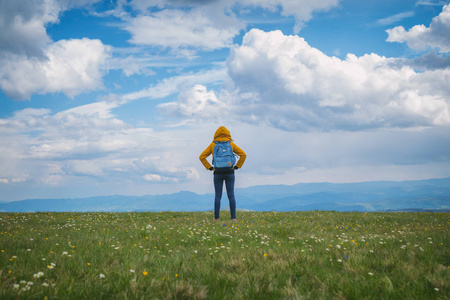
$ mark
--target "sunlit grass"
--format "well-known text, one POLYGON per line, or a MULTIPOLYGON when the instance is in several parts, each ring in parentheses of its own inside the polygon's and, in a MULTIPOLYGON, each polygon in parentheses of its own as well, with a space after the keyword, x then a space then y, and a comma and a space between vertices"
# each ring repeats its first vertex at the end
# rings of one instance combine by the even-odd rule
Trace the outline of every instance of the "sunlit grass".
POLYGON ((0 299, 53 299, 101 299, 171 298, 176 299, 332 299, 444 299, 450 297, 450 213, 351 213, 315 212, 239 212, 239 222, 213 220, 212 212, 112 213, 0 213, 0 299))

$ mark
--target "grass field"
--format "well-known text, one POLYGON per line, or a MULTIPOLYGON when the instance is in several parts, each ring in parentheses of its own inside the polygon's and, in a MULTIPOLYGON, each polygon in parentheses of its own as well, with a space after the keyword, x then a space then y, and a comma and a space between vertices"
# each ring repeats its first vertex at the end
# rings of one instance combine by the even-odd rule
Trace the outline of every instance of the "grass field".
POLYGON ((450 299, 450 213, 350 213, 313 211, 309 212, 238 212, 238 223, 230 220, 213 221, 212 212, 108 213, 0 213, 0 299, 285 299, 450 299))

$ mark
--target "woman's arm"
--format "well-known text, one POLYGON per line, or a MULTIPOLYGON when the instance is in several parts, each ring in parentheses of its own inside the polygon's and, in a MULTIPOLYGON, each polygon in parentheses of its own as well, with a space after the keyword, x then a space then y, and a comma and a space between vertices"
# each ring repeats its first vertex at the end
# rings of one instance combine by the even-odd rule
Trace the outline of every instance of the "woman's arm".
POLYGON ((236 167, 241 168, 244 163, 246 159, 246 153, 240 148, 235 144, 234 143, 230 143, 232 147, 234 153, 239 156, 239 159, 237 163, 236 162, 236 167))
POLYGON ((211 145, 210 145, 201 153, 199 158, 202 163, 207 170, 208 170, 212 167, 211 164, 205 159, 208 157, 212 154, 211 147, 211 145))

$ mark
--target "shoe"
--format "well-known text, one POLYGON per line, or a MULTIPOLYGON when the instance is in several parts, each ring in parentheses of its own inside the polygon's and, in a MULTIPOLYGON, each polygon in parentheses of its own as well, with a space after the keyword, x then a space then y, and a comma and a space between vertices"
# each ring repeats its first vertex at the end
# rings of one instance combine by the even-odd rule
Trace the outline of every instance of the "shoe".
POLYGON ((237 222, 237 219, 232 219, 233 222, 237 222))
POLYGON ((214 218, 214 221, 219 221, 219 218, 214 218))

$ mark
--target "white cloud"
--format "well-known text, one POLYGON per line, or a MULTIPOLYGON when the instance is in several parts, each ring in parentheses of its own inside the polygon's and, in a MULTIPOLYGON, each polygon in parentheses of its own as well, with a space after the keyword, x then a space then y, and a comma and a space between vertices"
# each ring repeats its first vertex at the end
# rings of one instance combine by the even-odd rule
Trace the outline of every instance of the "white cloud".
POLYGON ((240 116, 240 120, 258 124, 269 124, 273 126, 290 130, 331 129, 354 130, 368 128, 429 126, 450 124, 449 105, 450 93, 448 80, 450 73, 450 69, 430 70, 418 73, 408 66, 394 59, 390 59, 373 54, 357 57, 351 54, 344 60, 328 56, 307 44, 303 39, 296 36, 285 36, 280 31, 266 32, 254 29, 245 35, 241 46, 233 48, 228 60, 229 74, 235 89, 232 93, 234 97, 230 116, 240 116))
POLYGON ((220 118, 221 112, 226 109, 225 105, 218 100, 214 91, 207 91, 206 87, 202 85, 195 85, 194 87, 190 87, 183 90, 181 92, 178 96, 178 101, 161 104, 159 107, 162 111, 168 114, 183 118, 196 118, 207 119, 209 118, 218 120, 220 118))
POLYGON ((201 11, 194 9, 187 12, 179 10, 166 9, 150 15, 140 15, 130 21, 126 28, 132 35, 131 43, 142 45, 155 45, 164 47, 179 48, 195 47, 205 50, 213 50, 231 46, 233 37, 236 36, 243 27, 236 19, 233 19, 228 26, 222 26, 201 11))
POLYGON ((47 115, 48 114, 51 112, 49 109, 45 109, 27 108, 22 110, 14 112, 14 118, 24 120, 28 119, 30 117, 47 115))
POLYGON ((145 65, 148 63, 143 59, 137 58, 130 56, 128 57, 120 60, 121 68, 122 69, 124 74, 128 77, 135 74, 143 74, 149 76, 157 74, 145 65))
POLYGON ((143 176, 144 180, 151 182, 166 183, 179 183, 185 181, 191 182, 199 179, 199 175, 197 170, 192 167, 190 168, 173 169, 169 172, 165 172, 163 171, 158 174, 154 174, 150 173, 143 176), (165 175, 159 175, 163 173, 165 175))
POLYGON ((102 78, 103 74, 102 69, 106 61, 110 56, 111 49, 98 40, 92 40, 84 38, 80 40, 61 40, 52 44, 44 50, 45 58, 29 57, 23 55, 7 54, 0 58, 0 86, 7 95, 14 99, 28 99, 33 93, 43 94, 47 93, 62 92, 68 96, 73 97, 83 92, 97 89, 102 87, 102 78))
POLYGON ((110 102, 104 101, 99 102, 95 102, 63 111, 55 116, 64 116, 72 114, 83 116, 94 116, 100 119, 106 119, 115 117, 111 113, 111 109, 118 107, 118 104, 112 101, 110 102))
POLYGON ((11 184, 24 182, 28 179, 24 177, 20 177, 18 178, 0 178, 0 184, 11 184))
POLYGON ((442 11, 438 16, 434 17, 429 27, 422 25, 416 25, 407 31, 403 26, 399 26, 386 30, 388 37, 386 41, 391 42, 407 43, 408 47, 417 50, 425 50, 431 48, 436 48, 442 53, 446 53, 450 52, 450 5, 445 5, 442 11))
POLYGON ((158 182, 162 180, 162 177, 160 175, 156 174, 146 174, 146 175, 142 177, 147 181, 158 181, 158 182))
POLYGON ((187 87, 191 87, 197 84, 217 84, 222 82, 226 77, 226 69, 221 67, 222 68, 216 68, 209 70, 202 70, 196 73, 188 73, 183 75, 166 78, 154 85, 142 90, 124 95, 120 97, 120 101, 131 101, 144 98, 157 99, 166 97, 179 92, 187 87))

